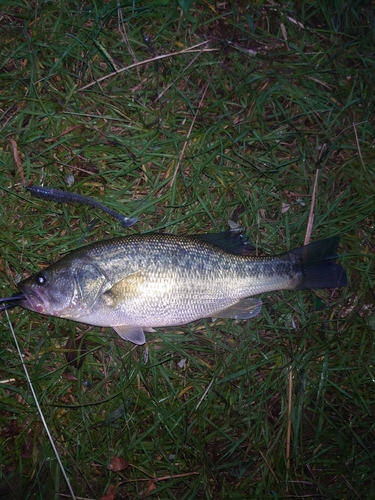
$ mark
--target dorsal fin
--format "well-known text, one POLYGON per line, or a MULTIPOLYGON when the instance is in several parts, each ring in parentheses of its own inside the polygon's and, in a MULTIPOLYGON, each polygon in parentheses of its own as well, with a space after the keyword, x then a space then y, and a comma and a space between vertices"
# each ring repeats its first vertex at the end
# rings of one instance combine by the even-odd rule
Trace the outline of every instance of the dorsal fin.
POLYGON ((233 254, 238 255, 248 255, 254 252, 255 248, 252 243, 250 239, 242 232, 236 231, 224 231, 226 232, 214 233, 195 234, 191 236, 191 237, 205 241, 226 251, 233 254))

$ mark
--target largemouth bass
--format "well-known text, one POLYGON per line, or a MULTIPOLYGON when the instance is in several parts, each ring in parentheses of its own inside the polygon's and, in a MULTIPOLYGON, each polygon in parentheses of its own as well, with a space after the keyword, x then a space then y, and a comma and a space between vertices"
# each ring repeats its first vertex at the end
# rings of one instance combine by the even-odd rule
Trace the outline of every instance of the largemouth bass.
POLYGON ((54 264, 19 283, 20 294, 4 300, 11 300, 4 308, 19 305, 27 309, 43 314, 65 318, 93 325, 112 328, 124 339, 141 345, 146 341, 144 332, 153 328, 185 324, 203 318, 221 318, 248 319, 257 315, 261 309, 262 301, 252 296, 278 290, 296 290, 344 287, 347 283, 345 271, 336 261, 339 238, 333 237, 291 250, 277 256, 261 257, 242 255, 242 246, 229 248, 226 239, 216 241, 210 235, 190 236, 179 236, 163 234, 125 236, 91 244, 73 251, 54 264))

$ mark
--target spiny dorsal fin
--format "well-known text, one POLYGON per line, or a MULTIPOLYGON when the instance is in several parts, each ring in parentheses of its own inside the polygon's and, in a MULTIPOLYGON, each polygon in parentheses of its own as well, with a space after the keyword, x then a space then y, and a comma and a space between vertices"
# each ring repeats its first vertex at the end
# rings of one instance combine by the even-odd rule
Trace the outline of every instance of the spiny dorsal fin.
POLYGON ((194 238, 199 239, 207 242, 230 253, 237 255, 246 255, 250 254, 256 250, 249 238, 245 234, 241 232, 231 231, 226 231, 218 233, 214 233, 196 234, 191 236, 194 238))

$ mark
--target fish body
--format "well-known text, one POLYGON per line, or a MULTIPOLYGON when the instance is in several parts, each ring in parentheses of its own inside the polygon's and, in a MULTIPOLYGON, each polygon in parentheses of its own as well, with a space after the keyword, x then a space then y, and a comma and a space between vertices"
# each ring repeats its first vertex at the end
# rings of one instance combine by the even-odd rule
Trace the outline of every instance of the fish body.
POLYGON ((93 325, 113 327, 122 338, 140 344, 145 342, 144 330, 160 327, 185 324, 202 318, 217 317, 247 319, 260 313, 262 301, 252 296, 262 293, 285 289, 331 288, 345 286, 347 282, 344 269, 336 262, 339 237, 319 241, 274 257, 258 257, 241 254, 238 249, 229 251, 223 243, 217 245, 205 237, 155 234, 125 236, 91 244, 75 250, 44 270, 21 282, 18 286, 25 299, 17 301, 23 307, 43 314, 65 318, 93 325))

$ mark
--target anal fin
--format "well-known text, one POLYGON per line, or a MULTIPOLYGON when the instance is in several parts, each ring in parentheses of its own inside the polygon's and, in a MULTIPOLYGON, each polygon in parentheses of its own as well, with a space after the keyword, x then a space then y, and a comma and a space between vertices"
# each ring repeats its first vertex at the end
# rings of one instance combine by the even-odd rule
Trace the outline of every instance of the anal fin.
POLYGON ((243 319, 248 319, 254 317, 259 314, 262 306, 262 301, 259 299, 248 297, 224 309, 217 311, 212 314, 212 319, 220 318, 243 319))

